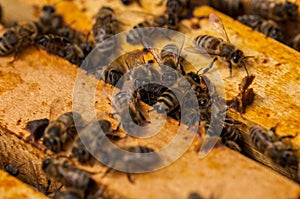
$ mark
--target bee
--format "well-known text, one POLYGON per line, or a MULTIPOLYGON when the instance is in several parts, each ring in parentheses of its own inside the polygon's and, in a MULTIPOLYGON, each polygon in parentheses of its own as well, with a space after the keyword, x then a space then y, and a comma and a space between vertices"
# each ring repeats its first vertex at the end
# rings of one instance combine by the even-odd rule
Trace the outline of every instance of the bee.
POLYGON ((239 112, 243 114, 245 111, 246 107, 252 104, 253 103, 255 94, 254 93, 253 88, 249 88, 249 87, 252 83, 255 77, 254 75, 250 75, 243 78, 242 82, 239 85, 239 89, 240 93, 235 97, 232 99, 227 101, 227 103, 229 106, 234 108, 239 112))
POLYGON ((93 35, 99 54, 104 55, 103 58, 104 58, 111 55, 112 54, 117 50, 118 44, 117 38, 113 36, 117 33, 117 30, 118 20, 117 20, 113 9, 109 7, 102 7, 98 12, 95 17, 96 17, 96 22, 93 24, 92 29, 93 35))
POLYGON ((103 189, 98 186, 96 182, 90 175, 90 174, 83 170, 76 167, 73 167, 67 164, 67 161, 63 161, 58 159, 52 158, 47 159, 43 160, 42 165, 42 169, 45 173, 49 177, 54 179, 61 183, 68 188, 72 188, 83 192, 84 198, 88 197, 89 196, 93 196, 102 194, 103 190, 103 189))
MULTIPOLYGON (((102 137, 101 133, 99 131, 99 126, 105 135, 106 136, 112 139, 119 139, 125 136, 117 132, 117 130, 113 130, 112 127, 111 123, 107 120, 99 120, 95 122, 92 122, 83 128, 80 132, 80 137, 78 137, 72 148, 72 157, 75 157, 81 164, 92 163, 93 163, 93 157, 86 148, 82 141, 83 140, 85 141, 83 142, 91 141, 88 143, 94 143, 94 138, 97 142, 101 141, 102 137)), ((97 144, 95 144, 95 148, 96 147, 100 146, 97 144)), ((103 143, 101 146, 103 147, 103 143)))
POLYGON ((38 23, 31 21, 29 22, 20 22, 16 23, 16 25, 8 29, 0 38, 0 56, 4 56, 14 52, 16 57, 16 55, 22 48, 27 47, 30 45, 34 44, 41 33, 41 29, 38 23))
POLYGON ((140 99, 144 102, 150 105, 153 105, 157 100, 157 96, 160 96, 162 92, 166 89, 166 87, 158 83, 160 82, 160 72, 149 63, 147 64, 138 66, 133 68, 129 73, 129 79, 134 82, 133 83, 133 89, 135 93, 134 95, 137 96, 139 95, 140 99))
POLYGON ((299 160, 297 152, 298 149, 293 148, 291 143, 286 141, 286 139, 290 139, 295 137, 297 135, 278 136, 276 133, 276 126, 271 128, 267 131, 262 128, 258 126, 252 126, 249 131, 250 131, 250 137, 252 142, 257 149, 265 155, 270 158, 271 158, 274 163, 278 164, 283 167, 287 167, 298 168, 298 164, 299 160))
POLYGON ((282 31, 276 22, 272 20, 268 20, 264 19, 257 15, 242 15, 237 18, 238 21, 250 27, 255 30, 260 32, 264 34, 268 37, 270 37, 274 39, 279 41, 283 41, 283 33, 282 31))
POLYGON ((47 149, 48 149, 56 153, 66 150, 68 144, 73 140, 74 140, 77 135, 77 129, 75 129, 80 127, 75 125, 75 122, 80 125, 83 124, 83 120, 80 114, 79 114, 75 112, 68 112, 61 115, 55 120, 51 121, 45 130, 45 135, 43 141, 43 145, 45 145, 47 149))
POLYGON ((288 1, 289 0, 284 1, 280 1, 276 0, 277 1, 263 0, 250 0, 248 4, 249 4, 249 9, 250 13, 251 13, 262 16, 264 18, 279 21, 297 20, 298 14, 298 5, 295 3, 288 1))
POLYGON ((133 170, 136 171, 147 169, 147 170, 155 168, 161 161, 161 157, 156 153, 154 149, 151 148, 146 146, 137 145, 135 146, 131 146, 123 147, 122 149, 135 154, 132 157, 132 154, 128 155, 124 155, 123 151, 117 148, 114 148, 105 152, 102 152, 101 157, 101 162, 105 164, 105 165, 109 165, 109 169, 106 171, 104 175, 108 174, 112 169, 116 165, 120 166, 123 168, 121 170, 125 172, 127 175, 129 182, 134 183, 129 172, 133 170), (152 155, 150 156, 143 156, 146 154, 152 155))
POLYGON ((297 34, 293 39, 290 46, 298 51, 300 51, 300 34, 297 34))
POLYGON ((240 14, 244 13, 244 8, 243 4, 241 0, 227 0, 219 1, 209 0, 208 5, 209 5, 214 8, 223 12, 231 16, 239 16, 240 14))
POLYGON ((242 123, 236 120, 231 119, 226 117, 223 126, 223 128, 221 134, 222 141, 225 145, 234 150, 237 151, 241 152, 241 149, 238 144, 242 138, 242 136, 240 131, 237 127, 242 125, 242 123))
POLYGON ((184 42, 185 41, 180 41, 180 47, 179 47, 175 44, 168 44, 163 47, 160 53, 154 48, 150 48, 148 45, 147 47, 154 57, 159 65, 159 69, 161 74, 161 81, 167 86, 172 86, 177 80, 181 75, 185 75, 186 74, 182 64, 183 58, 180 56, 184 42))
POLYGON ((49 120, 48 118, 45 118, 41 119, 30 121, 27 123, 25 128, 29 133, 30 131, 30 135, 26 138, 26 142, 28 142, 32 140, 33 139, 35 145, 37 146, 37 142, 44 136, 44 132, 46 128, 49 124, 49 120))
POLYGON ((56 13, 56 10, 54 6, 50 5, 47 5, 43 6, 41 13, 39 17, 39 25, 40 23, 43 29, 43 34, 47 34, 51 33, 52 34, 56 34, 58 30, 64 26, 65 24, 64 20, 62 15, 56 13))
POLYGON ((18 166, 17 166, 13 164, 8 164, 4 165, 4 166, 3 170, 9 174, 15 177, 16 177, 18 176, 20 172, 19 173, 19 168, 23 166, 24 165, 26 164, 24 163, 22 164, 18 166))
POLYGON ((45 35, 39 38, 39 39, 36 44, 39 47, 51 54, 53 54, 63 58, 67 60, 73 64, 80 66, 85 57, 85 55, 81 48, 76 44, 74 44, 70 41, 64 37, 63 37, 50 34, 49 35, 45 35))
POLYGON ((245 56, 243 52, 235 47, 233 44, 231 44, 226 32, 226 31, 220 18, 214 14, 210 14, 209 18, 209 22, 214 25, 214 26, 219 33, 227 40, 225 42, 222 38, 218 38, 210 35, 200 35, 193 39, 194 46, 195 46, 194 50, 187 48, 187 50, 196 52, 195 48, 197 49, 198 53, 207 54, 220 57, 224 59, 228 64, 228 66, 230 70, 230 76, 232 76, 232 67, 235 66, 241 67, 243 66, 248 76, 248 71, 246 67, 246 59, 251 57, 249 56, 245 56))
MULTIPOLYGON (((178 30, 179 26, 178 20, 177 16, 173 14, 163 13, 162 15, 154 16, 149 19, 143 21, 136 25, 130 30, 129 31, 126 36, 126 41, 129 43, 134 45, 139 44, 144 44, 145 40, 149 37, 153 38, 157 36, 160 32, 161 31, 156 31, 156 29, 154 29, 158 27, 162 28, 166 28, 174 30, 178 30)), ((168 38, 168 35, 162 35, 165 36, 168 38)))
POLYGON ((88 40, 89 36, 89 34, 86 35, 79 31, 69 26, 66 25, 61 28, 57 30, 57 35, 65 38, 72 42, 74 44, 78 45, 81 49, 82 50, 85 57, 91 52, 94 47, 94 43, 93 42, 88 40))
POLYGON ((142 52, 138 50, 137 52, 133 52, 127 53, 118 58, 117 60, 110 64, 106 66, 102 66, 91 69, 90 70, 96 77, 100 79, 105 81, 105 82, 117 87, 118 88, 122 88, 124 81, 128 79, 127 75, 123 77, 124 74, 137 66, 145 64, 144 56, 140 56, 145 52, 142 52))
POLYGON ((179 17, 182 17, 186 15, 186 12, 190 5, 190 0, 168 0, 166 6, 166 12, 169 13, 173 14, 179 17))
POLYGON ((132 95, 133 94, 137 94, 133 92, 132 93, 127 90, 120 90, 114 97, 113 101, 113 105, 116 111, 116 114, 118 114, 120 118, 119 121, 120 122, 117 128, 117 131, 119 128, 121 124, 126 132, 131 132, 136 129, 137 125, 144 126, 147 122, 147 121, 141 110, 141 107, 139 103, 139 98, 132 95))

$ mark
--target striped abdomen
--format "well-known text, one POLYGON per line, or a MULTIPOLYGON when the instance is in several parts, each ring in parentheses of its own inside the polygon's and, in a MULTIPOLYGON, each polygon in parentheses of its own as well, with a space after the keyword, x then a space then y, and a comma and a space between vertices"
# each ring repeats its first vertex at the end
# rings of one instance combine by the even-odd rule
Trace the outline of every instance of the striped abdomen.
POLYGON ((219 51, 220 46, 223 42, 224 41, 220 38, 217 38, 213 36, 209 35, 200 35, 196 37, 193 42, 194 42, 194 45, 201 50, 203 50, 207 52, 209 54, 219 55, 220 53, 220 49, 219 51))
POLYGON ((264 152, 265 152, 266 149, 273 146, 272 138, 269 136, 265 130, 258 126, 252 126, 250 129, 250 137, 252 142, 259 151, 264 152))

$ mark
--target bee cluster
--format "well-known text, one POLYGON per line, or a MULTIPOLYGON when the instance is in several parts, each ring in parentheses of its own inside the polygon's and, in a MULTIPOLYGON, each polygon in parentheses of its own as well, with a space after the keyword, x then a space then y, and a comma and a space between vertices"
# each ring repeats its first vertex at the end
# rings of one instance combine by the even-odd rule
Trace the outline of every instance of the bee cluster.
POLYGON ((272 38, 285 44, 299 51, 300 51, 299 21, 299 14, 297 1, 283 1, 277 0, 273 1, 269 0, 249 0, 245 1, 241 0, 226 0, 218 1, 208 0, 208 5, 209 5, 233 17, 240 22, 250 27, 254 30, 258 31, 264 34, 268 37, 272 38))
MULTIPOLYGON (((113 9, 107 6, 101 7, 95 17, 95 22, 91 29, 93 40, 89 40, 89 35, 76 30, 66 23, 62 15, 56 13, 54 6, 44 5, 38 21, 18 22, 7 29, 0 39, 0 56, 5 56, 11 53, 17 54, 23 48, 34 45, 47 52, 63 58, 76 65, 81 66, 84 60, 93 49, 97 50, 98 57, 104 65, 92 64, 83 68, 86 72, 107 83, 122 89, 113 96, 112 103, 116 113, 120 118, 118 126, 114 130, 111 121, 104 119, 88 122, 77 112, 65 112, 53 121, 45 118, 28 122, 26 128, 31 134, 25 139, 41 149, 40 140, 45 148, 53 152, 57 156, 43 160, 42 169, 50 179, 54 179, 63 185, 65 189, 56 191, 53 198, 101 198, 104 190, 88 171, 75 167, 71 160, 76 159, 78 164, 91 165, 98 161, 107 166, 124 165, 126 171, 133 169, 138 169, 131 158, 126 156, 105 142, 106 138, 112 141, 139 134, 136 130, 137 126, 146 126, 150 123, 146 118, 141 102, 148 104, 153 107, 148 112, 155 111, 159 114, 165 114, 178 120, 190 128, 200 125, 199 136, 213 137, 218 136, 224 145, 236 151, 243 152, 241 145, 243 138, 240 128, 243 124, 229 117, 226 113, 229 108, 233 108, 241 114, 245 113, 247 107, 253 103, 255 96, 254 90, 250 86, 256 77, 247 71, 249 57, 230 42, 220 18, 214 14, 209 15, 209 21, 223 34, 221 38, 205 34, 199 35, 193 39, 193 46, 184 48, 184 41, 175 43, 170 40, 160 51, 154 47, 152 38, 158 36, 153 27, 174 30, 180 30, 180 22, 190 10, 190 2, 185 0, 167 0, 165 12, 159 15, 135 25, 126 35, 126 42, 132 45, 141 44, 145 49, 127 53, 112 63, 108 63, 110 56, 119 50, 120 43, 115 36, 119 31, 120 22, 117 18, 113 9), (233 98, 227 101, 219 94, 215 84, 208 76, 217 61, 227 64, 231 77, 233 67, 242 67, 246 74, 238 86, 240 92, 233 98), (207 54, 213 57, 208 66, 197 71, 186 71, 187 61, 184 52, 189 53, 207 54), (216 134, 216 128, 220 123, 222 130, 220 135, 216 134), (152 59, 147 61, 144 57, 145 53, 151 55, 152 59), (62 156, 67 151, 71 152, 65 160, 62 156), (91 148, 86 147, 87 142, 91 148)), ((282 21, 297 17, 294 10, 296 5, 286 1, 284 5, 263 1, 251 2, 250 8, 256 11, 259 16, 240 16, 238 20, 275 39, 283 41, 283 33, 273 20, 282 21), (259 10, 260 7, 271 10, 268 12, 259 10), (271 11, 280 9, 279 13, 271 11), (262 16, 266 12, 270 14, 262 16)), ((268 131, 254 125, 250 130, 250 136, 254 146, 278 165, 298 170, 299 160, 298 154, 289 141, 293 136, 279 137, 273 128, 268 131)), ((236 1, 210 1, 209 5, 235 16, 243 9, 243 3, 236 1)), ((149 168, 153 168, 159 164, 161 158, 151 147, 136 145, 122 148, 135 154, 148 153, 154 153, 153 158, 145 162, 149 168)), ((8 164, 4 169, 15 177, 19 171, 8 164)), ((188 198, 202 198, 198 193, 192 193, 188 198)), ((134 183, 128 171, 127 173, 129 181, 134 183)), ((121 1, 127 5, 133 1, 121 1)), ((136 1, 140 6, 142 1, 136 1)), ((112 169, 107 169, 106 174, 112 169)))

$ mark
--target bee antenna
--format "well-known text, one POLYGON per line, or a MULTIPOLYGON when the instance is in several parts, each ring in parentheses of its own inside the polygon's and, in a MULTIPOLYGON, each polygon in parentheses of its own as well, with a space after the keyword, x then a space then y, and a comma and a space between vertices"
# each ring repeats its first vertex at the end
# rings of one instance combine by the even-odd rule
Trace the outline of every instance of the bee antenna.
POLYGON ((204 69, 203 68, 199 68, 201 69, 198 69, 196 73, 199 74, 200 71, 204 69))
POLYGON ((241 62, 247 74, 248 77, 249 75, 249 73, 247 69, 246 64, 244 60, 241 61, 243 62, 241 62))
POLYGON ((244 59, 254 58, 256 56, 245 56, 244 59))

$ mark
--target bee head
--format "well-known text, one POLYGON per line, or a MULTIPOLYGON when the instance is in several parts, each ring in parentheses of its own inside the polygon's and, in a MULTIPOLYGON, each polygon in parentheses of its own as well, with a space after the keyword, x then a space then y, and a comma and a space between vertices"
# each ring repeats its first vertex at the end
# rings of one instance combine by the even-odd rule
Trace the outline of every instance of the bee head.
POLYGON ((286 12, 289 17, 293 17, 297 15, 298 13, 298 5, 294 3, 290 2, 287 1, 285 4, 285 8, 286 12))
POLYGON ((176 28, 177 24, 178 24, 178 20, 177 16, 173 14, 169 14, 168 21, 168 23, 172 28, 176 28))
POLYGON ((189 72, 187 75, 192 78, 193 81, 197 83, 200 83, 200 80, 199 75, 194 72, 189 72))
POLYGON ((47 138, 49 137, 45 137, 43 141, 43 145, 45 145, 47 149, 48 149, 56 153, 59 152, 60 146, 60 144, 55 138, 51 137, 47 138))
POLYGON ((111 123, 107 120, 99 120, 98 122, 101 128, 104 133, 109 132, 109 131, 111 128, 111 123))
POLYGON ((45 171, 52 162, 52 160, 50 157, 49 159, 45 159, 42 163, 42 170, 45 171))
POLYGON ((240 50, 236 50, 233 55, 232 59, 233 59, 234 64, 238 64, 242 59, 244 56, 243 52, 240 50))
POLYGON ((292 166, 296 165, 297 167, 298 163, 298 159, 297 156, 294 155, 293 151, 289 150, 284 150, 281 156, 281 158, 280 165, 285 166, 292 166))
POLYGON ((43 5, 42 11, 45 12, 49 13, 50 14, 55 13, 55 11, 56 11, 54 6, 49 5, 45 5, 44 7, 43 5))

